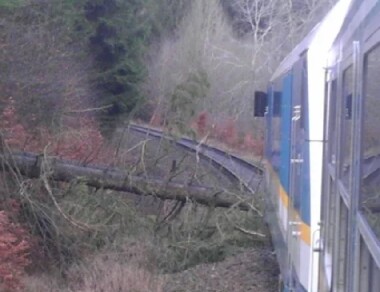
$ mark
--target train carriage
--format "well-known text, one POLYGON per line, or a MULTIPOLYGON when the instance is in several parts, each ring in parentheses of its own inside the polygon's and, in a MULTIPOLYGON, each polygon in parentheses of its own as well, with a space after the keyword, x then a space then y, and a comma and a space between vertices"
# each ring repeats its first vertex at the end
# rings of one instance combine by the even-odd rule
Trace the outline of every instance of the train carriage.
POLYGON ((273 76, 266 94, 257 92, 255 98, 255 116, 266 116, 266 152, 267 217, 280 266, 284 291, 380 291, 380 100, 380 0, 341 0, 330 12, 281 64, 273 76))

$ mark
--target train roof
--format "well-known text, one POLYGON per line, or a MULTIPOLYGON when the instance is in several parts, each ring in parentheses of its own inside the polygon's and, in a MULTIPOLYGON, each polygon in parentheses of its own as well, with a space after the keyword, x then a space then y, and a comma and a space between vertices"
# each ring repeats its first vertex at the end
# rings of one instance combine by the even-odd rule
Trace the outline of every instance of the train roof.
POLYGON ((342 28, 335 41, 331 48, 329 56, 329 66, 333 66, 336 62, 340 61, 344 54, 345 54, 343 48, 348 48, 350 43, 355 39, 357 40, 359 39, 354 36, 360 34, 363 27, 368 26, 373 26, 373 22, 378 23, 371 14, 376 10, 380 9, 380 5, 378 4, 378 0, 370 0, 366 1, 360 0, 353 0, 350 10, 342 26, 342 28))
POLYGON ((321 22, 316 25, 302 41, 302 42, 297 45, 292 51, 280 64, 273 75, 272 76, 271 81, 275 80, 284 73, 287 72, 300 57, 302 55, 308 50, 316 35, 321 24, 321 22))
MULTIPOLYGON (((327 49, 326 54, 329 49, 336 38, 342 27, 344 22, 347 20, 347 16, 353 0, 340 0, 330 11, 311 31, 292 51, 281 63, 272 76, 271 81, 273 81, 286 72, 291 69, 295 62, 313 46, 321 47, 321 43, 325 44, 324 50, 327 49), (336 32, 333 36, 329 32, 331 24, 336 28, 331 30, 336 32)), ((327 61, 327 55, 326 58, 327 61)))

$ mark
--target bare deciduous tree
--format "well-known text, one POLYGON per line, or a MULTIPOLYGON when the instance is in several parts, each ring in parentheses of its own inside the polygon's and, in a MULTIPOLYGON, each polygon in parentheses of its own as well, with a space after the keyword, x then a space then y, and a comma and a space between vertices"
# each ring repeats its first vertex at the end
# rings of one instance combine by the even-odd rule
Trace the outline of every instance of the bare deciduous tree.
POLYGON ((233 21, 238 25, 232 25, 221 5, 223 1, 215 0, 194 0, 191 12, 185 17, 179 30, 179 37, 175 39, 166 39, 159 48, 155 47, 155 53, 150 65, 150 72, 147 86, 151 92, 155 92, 159 111, 164 112, 169 110, 169 98, 177 86, 185 80, 190 72, 201 70, 206 72, 210 88, 206 98, 199 101, 197 106, 199 111, 206 110, 215 113, 222 118, 226 116, 233 116, 249 129, 255 123, 252 118, 252 98, 254 89, 265 89, 270 76, 281 60, 302 37, 316 24, 335 1, 331 0, 310 0, 306 1, 290 0, 241 0, 225 1, 234 15, 233 21))

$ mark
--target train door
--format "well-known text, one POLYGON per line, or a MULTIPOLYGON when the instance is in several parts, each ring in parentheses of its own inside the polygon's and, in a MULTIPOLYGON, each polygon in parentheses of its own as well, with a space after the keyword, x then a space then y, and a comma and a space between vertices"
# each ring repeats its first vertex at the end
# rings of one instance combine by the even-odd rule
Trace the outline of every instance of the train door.
POLYGON ((293 69, 292 95, 291 110, 291 125, 290 158, 289 193, 290 198, 288 212, 289 216, 288 237, 288 241, 291 260, 299 281, 302 276, 301 274, 307 272, 300 269, 301 263, 301 222, 300 213, 301 201, 302 183, 303 175, 302 171, 303 159, 303 135, 301 122, 302 98, 302 82, 304 65, 303 67, 303 59, 302 59, 296 63, 293 69))

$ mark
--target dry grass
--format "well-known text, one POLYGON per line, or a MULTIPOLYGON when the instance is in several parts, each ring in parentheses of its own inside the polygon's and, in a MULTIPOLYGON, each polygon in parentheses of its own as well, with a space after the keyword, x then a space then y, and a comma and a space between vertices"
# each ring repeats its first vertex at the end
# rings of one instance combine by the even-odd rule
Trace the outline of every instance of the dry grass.
POLYGON ((111 259, 102 257, 97 257, 92 262, 90 266, 81 268, 80 270, 82 278, 82 282, 78 291, 83 292, 114 292, 118 291, 141 292, 162 292, 165 283, 164 278, 156 275, 152 272, 142 267, 140 268, 128 263, 115 262, 111 259))
POLYGON ((96 256, 72 267, 67 273, 65 280, 60 280, 41 275, 27 278, 25 280, 26 292, 38 292, 42 291, 53 292, 59 291, 68 292, 118 292, 122 291, 133 292, 163 292, 166 282, 164 277, 157 274, 152 266, 148 262, 149 258, 148 251, 141 245, 133 244, 122 250, 97 254, 96 256))

